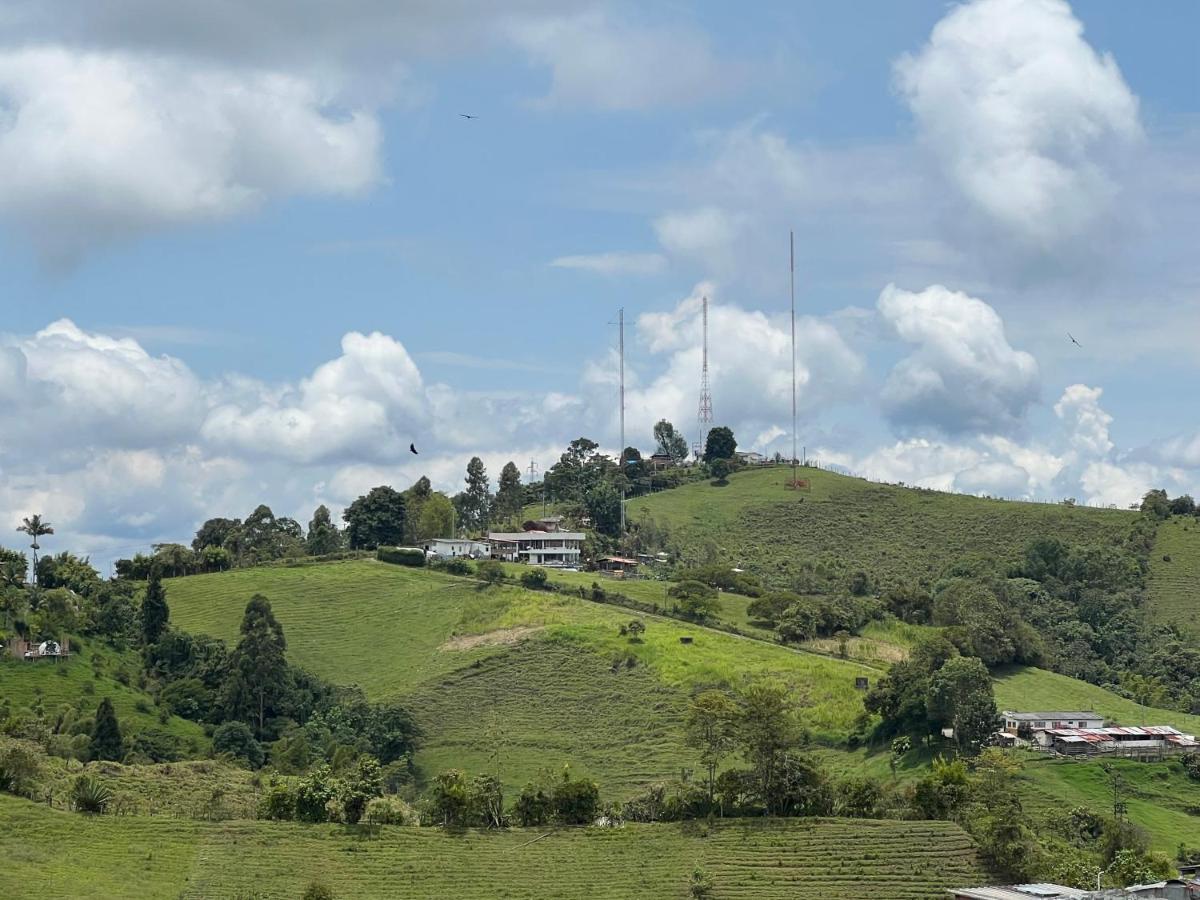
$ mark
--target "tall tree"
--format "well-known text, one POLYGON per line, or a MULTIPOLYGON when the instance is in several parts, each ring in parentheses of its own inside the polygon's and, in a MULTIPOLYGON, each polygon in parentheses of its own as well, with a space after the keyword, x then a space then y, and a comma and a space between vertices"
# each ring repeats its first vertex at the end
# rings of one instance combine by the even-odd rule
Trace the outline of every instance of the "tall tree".
POLYGON ((314 511, 313 516, 309 524, 306 542, 306 550, 309 555, 322 555, 336 552, 342 548, 342 534, 332 520, 329 508, 323 504, 314 511))
POLYGON ((104 696, 97 709, 92 730, 89 755, 92 760, 119 761, 123 755, 123 742, 121 730, 110 698, 104 696))
POLYGON ((462 517, 464 526, 473 531, 480 531, 485 529, 490 519, 492 500, 489 488, 489 482, 484 464, 480 458, 476 456, 469 461, 465 480, 466 488, 459 496, 459 511, 462 517))
POLYGON ((37 567, 38 561, 37 552, 40 547, 38 537, 55 534, 51 523, 43 521, 40 513, 27 517, 23 518, 22 523, 15 529, 26 534, 31 538, 31 545, 35 587, 37 583, 37 567))
POLYGON ((226 717, 255 723, 257 738, 262 739, 268 714, 276 715, 281 711, 290 690, 291 680, 285 657, 286 645, 282 627, 274 617, 270 603, 262 594, 255 594, 247 605, 241 625, 239 643, 230 657, 228 672, 222 686, 222 704, 226 717))
POLYGON ((601 482, 588 491, 584 499, 584 504, 594 529, 603 534, 614 537, 620 537, 621 496, 613 486, 606 482, 601 482))
POLYGON ((654 426, 653 433, 656 444, 656 453, 668 455, 676 464, 684 462, 689 454, 687 442, 684 436, 677 432, 673 424, 663 418, 654 426))
POLYGON ((419 518, 415 528, 415 539, 419 541, 442 537, 452 537, 454 525, 454 506, 447 496, 439 492, 434 492, 422 505, 419 518))
POLYGON ((209 546, 226 547, 231 543, 230 539, 241 526, 241 520, 216 517, 206 520, 197 531, 192 541, 192 549, 198 552, 209 546))
POLYGON ((954 741, 962 753, 977 753, 985 740, 999 727, 1000 719, 988 670, 979 658, 959 656, 948 660, 931 678, 927 702, 928 713, 931 722, 954 728, 954 741))
POLYGON ((155 566, 151 571, 147 586, 146 593, 141 605, 139 617, 143 644, 148 647, 158 643, 167 628, 169 620, 169 611, 159 569, 155 566))
POLYGON ((706 440, 703 459, 707 463, 711 463, 718 459, 731 460, 735 455, 737 444, 731 429, 725 426, 717 426, 709 431, 706 440))
POLYGON ((508 461, 502 469, 499 479, 495 502, 496 517, 501 520, 508 520, 519 516, 523 506, 523 491, 521 481, 521 474, 514 462, 508 461))
POLYGON ((430 480, 424 475, 416 480, 413 485, 402 493, 406 504, 406 526, 405 543, 417 543, 421 538, 417 533, 423 507, 433 493, 430 480))
POLYGON ((688 745, 699 750, 701 764, 705 767, 707 783, 709 806, 713 804, 717 768, 735 745, 735 730, 738 708, 729 695, 720 690, 707 690, 696 696, 691 703, 685 725, 685 735, 688 745))
POLYGON ((348 524, 347 535, 350 549, 374 549, 380 546, 393 546, 403 543, 407 516, 407 505, 403 495, 389 486, 378 486, 356 499, 343 513, 343 518, 348 524))
POLYGON ((799 744, 799 736, 791 694, 786 684, 776 679, 760 679, 752 682, 745 687, 738 698, 740 707, 737 725, 737 732, 743 755, 751 765, 758 788, 768 812, 774 812, 777 804, 777 787, 787 753, 799 744))

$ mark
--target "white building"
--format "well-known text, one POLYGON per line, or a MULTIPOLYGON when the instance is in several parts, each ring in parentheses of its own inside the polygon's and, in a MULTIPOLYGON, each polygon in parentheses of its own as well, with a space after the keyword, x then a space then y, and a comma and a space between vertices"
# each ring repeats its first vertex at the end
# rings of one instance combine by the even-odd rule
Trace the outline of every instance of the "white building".
POLYGON ((580 565, 584 533, 560 531, 526 531, 511 533, 488 533, 488 542, 492 558, 513 562, 522 562, 538 566, 562 567, 580 565))
POLYGON ((1085 729, 1098 729, 1104 726, 1104 718, 1093 712, 1085 711, 1017 712, 1005 710, 1002 714, 1005 732, 1015 735, 1024 727, 1035 733, 1049 729, 1074 728, 1085 729))
POLYGON ((425 541, 421 545, 427 556, 439 559, 446 559, 462 557, 469 558, 487 558, 490 554, 490 546, 485 542, 466 539, 450 538, 435 538, 425 541))

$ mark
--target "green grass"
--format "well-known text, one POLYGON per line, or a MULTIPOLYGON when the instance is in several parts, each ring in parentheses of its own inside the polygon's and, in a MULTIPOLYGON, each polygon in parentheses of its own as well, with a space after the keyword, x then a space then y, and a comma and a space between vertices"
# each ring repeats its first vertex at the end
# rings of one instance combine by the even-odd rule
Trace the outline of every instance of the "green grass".
MULTIPOLYGON (((1127 807, 1130 820, 1145 830, 1153 849, 1165 852, 1172 856, 1180 842, 1194 847, 1200 845, 1200 785, 1188 779, 1178 761, 1151 763, 1115 759, 1109 764, 1122 775, 1128 786, 1127 807)), ((1112 808, 1110 781, 1099 760, 1080 761, 1047 758, 1038 754, 1024 753, 1025 765, 1019 780, 1023 807, 1030 813, 1050 815, 1063 813, 1076 806, 1085 806, 1098 813, 1109 814, 1112 808)))
POLYGON ((136 679, 141 663, 134 651, 120 653, 94 638, 84 646, 76 645, 69 659, 60 662, 16 660, 6 656, 0 657, 0 700, 7 699, 14 714, 28 708, 40 697, 46 717, 54 717, 63 706, 75 706, 81 713, 91 716, 103 697, 110 697, 124 733, 132 733, 152 729, 165 731, 194 746, 197 752, 204 752, 210 744, 199 724, 174 716, 169 717, 166 723, 159 722, 158 710, 151 695, 137 688, 136 679), (122 670, 130 681, 129 685, 122 684, 117 677, 122 670))
POLYGON ((996 701, 999 708, 1025 711, 1058 710, 1094 711, 1119 725, 1171 725, 1186 733, 1200 734, 1200 716, 1175 711, 1144 707, 1103 688, 1037 668, 1015 668, 994 673, 996 701))
POLYGON ((713 898, 823 900, 831 896, 884 896, 898 900, 944 897, 947 888, 987 881, 968 837, 953 823, 844 820, 731 820, 710 825, 632 825, 610 830, 586 829, 447 833, 439 829, 383 828, 372 837, 346 827, 247 822, 209 823, 129 817, 92 818, 51 810, 8 797, 0 797, 0 856, 7 864, 5 895, 15 900, 78 897, 167 898, 297 898, 312 879, 326 883, 336 898, 573 898, 686 897, 690 873, 699 865, 713 877, 713 898))
POLYGON ((1127 531, 1136 512, 1011 502, 883 485, 815 469, 805 469, 802 474, 811 480, 811 491, 793 491, 784 486, 791 472, 782 468, 766 468, 736 473, 724 488, 701 482, 629 501, 628 510, 632 521, 646 515, 668 528, 671 542, 687 562, 721 560, 738 565, 777 585, 789 586, 804 562, 838 562, 851 571, 861 568, 881 580, 900 578, 929 581, 965 555, 982 554, 1004 562, 1016 560, 1029 540, 1051 534, 1072 542, 1107 543, 1127 531))
POLYGON ((1174 517, 1159 524, 1154 549, 1150 558, 1150 570, 1148 584, 1151 611, 1160 621, 1177 624, 1195 633, 1197 615, 1200 611, 1200 603, 1197 599, 1200 588, 1200 521, 1190 517, 1174 517))

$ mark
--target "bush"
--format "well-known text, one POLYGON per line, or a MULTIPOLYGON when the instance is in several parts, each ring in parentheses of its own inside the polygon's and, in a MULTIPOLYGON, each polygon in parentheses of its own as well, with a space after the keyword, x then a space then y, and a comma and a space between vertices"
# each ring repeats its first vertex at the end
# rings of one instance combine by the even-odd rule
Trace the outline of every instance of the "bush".
POLYGON ((23 796, 32 796, 36 789, 40 770, 39 757, 33 744, 15 743, 0 751, 0 791, 23 796))
POLYGON ((244 763, 251 769, 257 769, 262 766, 264 759, 264 752, 261 744, 257 741, 248 725, 239 721, 232 721, 219 726, 213 733, 213 750, 215 754, 226 754, 244 763))
POLYGON ((362 820, 365 824, 376 825, 398 825, 407 826, 419 824, 419 819, 414 809, 399 798, 394 796, 380 796, 372 799, 368 802, 362 820))
POLYGON ((159 696, 160 705, 175 715, 195 721, 200 721, 207 715, 212 706, 213 694, 200 679, 191 677, 174 680, 163 689, 159 696))
POLYGON ((113 799, 112 791, 99 779, 89 774, 82 774, 75 779, 71 792, 71 800, 73 808, 77 811, 88 814, 103 814, 113 799))
POLYGON ((486 560, 478 563, 476 567, 476 573, 478 577, 488 584, 497 584, 504 581, 507 577, 502 566, 498 560, 486 560))
POLYGON ((135 759, 140 757, 156 763, 178 761, 185 756, 181 740, 176 736, 157 728, 149 728, 135 734, 130 741, 129 756, 135 759))
POLYGON ((327 821, 329 817, 329 803, 335 798, 336 786, 329 765, 322 765, 301 781, 295 792, 295 817, 298 821, 316 823, 327 821))
POLYGON ((546 590, 548 582, 548 574, 545 569, 539 568, 536 568, 523 572, 520 577, 520 582, 523 587, 533 590, 546 590))
POLYGON ((546 825, 553 813, 553 800, 542 787, 533 783, 527 783, 523 788, 517 800, 514 811, 517 819, 522 827, 530 827, 546 825))
POLYGON ((680 583, 667 590, 667 596, 677 601, 680 612, 687 617, 699 621, 714 616, 720 608, 716 590, 701 582, 691 580, 680 583))
POLYGON ((321 882, 313 880, 307 885, 302 895, 302 900, 334 900, 334 895, 331 888, 321 882))
POLYGON ((273 775, 271 780, 259 803, 257 813, 260 819, 287 821, 294 819, 296 811, 296 799, 294 791, 284 782, 273 775))
POLYGON ((414 567, 423 567, 426 563, 425 552, 417 548, 385 547, 379 547, 376 554, 378 560, 386 563, 414 567))
POLYGON ((435 570, 458 576, 468 576, 472 574, 474 570, 470 562, 464 558, 458 557, 448 559, 438 560, 430 564, 430 567, 435 570))
POLYGON ((599 789, 597 783, 583 779, 571 780, 565 772, 563 780, 556 785, 553 792, 553 800, 555 815, 562 824, 589 825, 596 817, 599 806, 599 789))

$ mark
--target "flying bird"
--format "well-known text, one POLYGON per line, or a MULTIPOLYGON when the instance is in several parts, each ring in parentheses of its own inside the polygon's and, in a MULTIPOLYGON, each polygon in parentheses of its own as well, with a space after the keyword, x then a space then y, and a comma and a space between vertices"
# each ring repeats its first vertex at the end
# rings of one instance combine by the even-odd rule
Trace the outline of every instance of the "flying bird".
POLYGON ((476 115, 460 114, 458 114, 462 117, 468 119, 475 119, 479 117, 476 115))
POLYGON ((1082 345, 1068 332, 1068 337, 1073 344, 1078 347, 1082 349, 1082 345))
POLYGON ((415 455, 419 454, 418 453, 414 443, 410 443, 410 451, 415 455))

